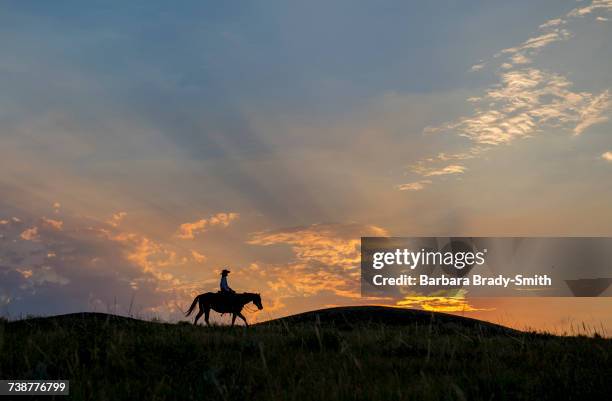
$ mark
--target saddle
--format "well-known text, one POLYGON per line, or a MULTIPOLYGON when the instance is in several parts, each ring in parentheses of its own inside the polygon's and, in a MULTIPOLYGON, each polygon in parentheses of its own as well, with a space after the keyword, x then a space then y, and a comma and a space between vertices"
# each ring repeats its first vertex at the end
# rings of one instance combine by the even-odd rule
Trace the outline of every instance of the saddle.
MULTIPOLYGON (((220 290, 215 293, 219 296, 229 298, 236 296, 237 294, 238 293, 234 292, 223 291, 220 290)), ((229 312, 221 312, 219 313, 223 316, 227 313, 231 313, 229 312)))

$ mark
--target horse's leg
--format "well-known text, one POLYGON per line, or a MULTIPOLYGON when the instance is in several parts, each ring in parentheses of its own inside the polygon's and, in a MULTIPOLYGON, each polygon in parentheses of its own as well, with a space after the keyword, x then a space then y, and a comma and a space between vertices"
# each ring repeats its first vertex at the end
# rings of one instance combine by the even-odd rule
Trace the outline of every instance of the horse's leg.
POLYGON ((247 328, 248 326, 248 324, 246 319, 240 312, 236 315, 239 317, 243 320, 247 328))
POLYGON ((200 307, 199 311, 196 316, 194 321, 194 325, 197 325, 197 323, 200 317, 202 316, 203 312, 201 308, 200 307))
POLYGON ((210 312, 210 308, 205 308, 205 321, 208 327, 209 325, 210 327, 209 318, 210 312))
POLYGON ((237 316, 236 313, 233 313, 232 316, 232 321, 231 326, 233 327, 235 323, 236 317, 237 316))

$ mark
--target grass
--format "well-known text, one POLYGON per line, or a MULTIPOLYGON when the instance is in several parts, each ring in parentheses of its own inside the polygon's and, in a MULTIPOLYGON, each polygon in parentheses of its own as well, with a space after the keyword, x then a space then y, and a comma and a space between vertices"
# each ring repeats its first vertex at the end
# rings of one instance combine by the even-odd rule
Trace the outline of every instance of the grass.
POLYGON ((361 313, 361 319, 347 319, 342 310, 335 314, 345 316, 344 323, 323 314, 311 314, 305 318, 281 320, 249 328, 197 327, 183 323, 175 324, 154 323, 99 314, 81 314, 62 317, 0 323, 0 378, 27 379, 70 379, 70 400, 81 400, 418 400, 608 400, 612 391, 612 340, 600 338, 566 337, 518 332, 462 319, 422 313, 398 324, 396 319, 386 322, 362 318, 372 310, 361 313))

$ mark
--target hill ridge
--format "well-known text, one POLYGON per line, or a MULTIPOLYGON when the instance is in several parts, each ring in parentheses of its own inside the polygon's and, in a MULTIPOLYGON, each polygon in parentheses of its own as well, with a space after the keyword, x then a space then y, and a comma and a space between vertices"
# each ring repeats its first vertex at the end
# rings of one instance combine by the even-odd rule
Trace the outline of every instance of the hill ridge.
MULTIPOLYGON (((420 325, 455 326, 470 328, 492 333, 517 333, 521 331, 497 324, 473 318, 441 312, 376 305, 366 305, 364 306, 340 306, 307 311, 287 316, 255 323, 252 326, 259 327, 281 324, 301 324, 318 323, 324 325, 330 325, 340 328, 349 329, 356 325, 373 324, 392 326, 420 325)), ((48 316, 34 317, 9 321, 8 324, 24 324, 28 325, 61 324, 66 321, 75 322, 97 322, 143 324, 178 324, 182 322, 167 322, 141 319, 136 317, 98 312, 77 312, 65 314, 48 316)))
POLYGON ((458 325, 498 332, 511 333, 517 333, 521 331, 501 325, 478 319, 441 312, 379 305, 367 305, 363 306, 341 306, 308 311, 288 316, 257 323, 256 325, 260 326, 282 323, 310 323, 317 322, 346 327, 359 324, 376 324, 397 326, 416 324, 458 325))

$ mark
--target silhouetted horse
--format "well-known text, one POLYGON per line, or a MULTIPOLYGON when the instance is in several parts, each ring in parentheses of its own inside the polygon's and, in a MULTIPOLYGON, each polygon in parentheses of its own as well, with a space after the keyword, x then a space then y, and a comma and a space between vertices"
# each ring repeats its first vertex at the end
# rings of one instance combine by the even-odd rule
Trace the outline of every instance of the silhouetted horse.
POLYGON ((220 313, 232 313, 232 327, 234 324, 237 316, 244 321, 246 326, 248 327, 247 319, 241 313, 244 306, 250 302, 253 302, 259 310, 263 310, 260 294, 252 293, 237 293, 229 294, 218 292, 217 293, 209 292, 196 296, 188 311, 186 312, 186 316, 190 315, 199 303, 199 311, 194 320, 194 325, 196 325, 200 317, 204 314, 207 325, 210 325, 209 320, 209 314, 211 309, 220 313))

